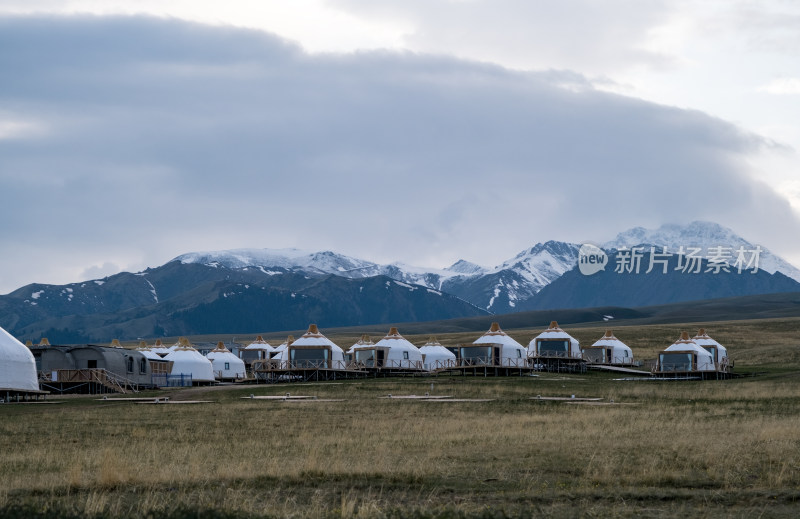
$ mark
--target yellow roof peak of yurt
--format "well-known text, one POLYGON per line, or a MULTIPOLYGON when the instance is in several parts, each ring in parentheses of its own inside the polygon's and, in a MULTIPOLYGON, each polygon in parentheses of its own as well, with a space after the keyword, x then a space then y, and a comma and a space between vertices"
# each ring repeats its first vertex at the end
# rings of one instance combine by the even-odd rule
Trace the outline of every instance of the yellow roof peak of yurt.
POLYGON ((294 336, 290 334, 290 335, 287 336, 287 341, 286 339, 287 344, 290 344, 294 342, 295 340, 294 336))
POLYGON ((216 346, 211 352, 219 353, 230 352, 226 347, 224 343, 225 342, 219 341, 216 346))
POLYGON ((384 338, 385 339, 402 339, 404 338, 400 335, 397 327, 391 327, 388 333, 384 338))
POLYGON ((691 338, 689 337, 689 333, 685 331, 682 331, 679 340, 675 342, 680 343, 686 343, 693 342, 691 338))
POLYGON ((436 336, 430 336, 426 344, 425 345, 435 346, 437 345, 441 345, 438 340, 436 336))
POLYGON ((162 343, 161 339, 156 339, 155 344, 156 347, 162 347, 163 345, 163 341, 162 343))
POLYGON ((374 344, 369 334, 362 334, 362 335, 359 339, 356 344, 361 345, 369 345, 374 344))
POLYGON ((33 346, 32 340, 28 339, 25 344, 29 348, 33 346))
POLYGON ((505 333, 500 327, 498 322, 492 322, 492 323, 489 330, 485 335, 506 335, 505 333))
POLYGON ((255 343, 265 343, 268 341, 265 341, 262 335, 258 335, 256 339, 252 342, 255 343))
POLYGON ((303 336, 304 337, 321 337, 323 336, 319 330, 316 324, 310 324, 308 330, 303 336))
POLYGON ((116 339, 111 340, 110 347, 115 348, 122 348, 122 346, 119 340, 119 339, 114 338, 116 339))
POLYGON ((611 329, 607 329, 603 338, 610 339, 615 339, 615 337, 611 329))
POLYGON ((142 350, 147 349, 148 349, 148 345, 147 345, 146 341, 142 340, 139 342, 138 349, 142 350))
POLYGON ((557 321, 553 320, 550 324, 548 328, 548 329, 553 330, 560 329, 560 328, 557 321))
POLYGON ((706 329, 704 328, 700 328, 697 333, 696 337, 701 338, 710 338, 707 333, 706 329))
POLYGON ((50 342, 49 342, 48 338, 44 337, 42 337, 38 345, 48 347, 46 346, 51 346, 50 342))
POLYGON ((195 349, 188 339, 189 338, 184 337, 180 337, 178 342, 178 346, 174 349, 179 350, 195 350, 195 349))

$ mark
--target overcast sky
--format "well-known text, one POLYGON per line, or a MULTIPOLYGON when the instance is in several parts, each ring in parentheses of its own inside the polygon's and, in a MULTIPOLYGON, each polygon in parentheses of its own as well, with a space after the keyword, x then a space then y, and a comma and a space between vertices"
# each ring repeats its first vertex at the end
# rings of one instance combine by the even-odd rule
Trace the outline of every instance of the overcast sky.
POLYGON ((157 266, 184 252, 247 247, 325 249, 379 262, 400 261, 418 266, 444 267, 462 258, 491 267, 542 240, 602 242, 631 227, 706 220, 716 222, 800 265, 800 6, 790 1, 706 2, 623 0, 356 0, 232 1, 0 0, 0 242, 0 294, 32 282, 68 283, 157 266))

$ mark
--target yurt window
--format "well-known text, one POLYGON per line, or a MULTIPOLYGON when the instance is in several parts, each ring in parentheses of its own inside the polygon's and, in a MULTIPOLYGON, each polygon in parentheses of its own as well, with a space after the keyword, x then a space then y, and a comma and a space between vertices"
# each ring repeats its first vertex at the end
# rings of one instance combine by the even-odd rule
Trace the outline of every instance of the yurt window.
POLYGON ((491 364, 491 346, 473 346, 471 347, 462 347, 460 350, 460 357, 470 364, 479 364, 484 363, 491 364))
POLYGON ((703 346, 704 349, 708 351, 711 355, 712 359, 716 359, 717 357, 716 347, 712 346, 703 346))
POLYGON ((692 353, 660 353, 660 359, 661 371, 692 371, 692 353))
POLYGON ((291 360, 296 363, 301 363, 312 364, 321 361, 328 361, 328 349, 318 348, 314 348, 310 349, 291 349, 291 360))
POLYGON ((225 370, 229 370, 230 368, 230 364, 229 362, 225 362, 224 364, 224 368, 225 370))
POLYGON ((374 350, 369 349, 367 350, 356 350, 355 355, 355 361, 367 367, 374 367, 374 350))
POLYGON ((146 358, 142 358, 141 360, 140 358, 140 373, 142 374, 146 374, 147 370, 147 362, 148 362, 146 358))
POLYGON ((515 351, 517 351, 517 357, 520 358, 522 357, 522 350, 519 349, 515 351))
POLYGON ((126 357, 127 365, 127 372, 129 373, 133 373, 134 367, 134 359, 131 357, 126 357))
POLYGON ((543 340, 539 339, 538 350, 540 355, 555 354, 566 354, 569 350, 569 340, 543 340))
POLYGON ((403 353, 403 358, 404 360, 408 360, 409 358, 409 352, 405 351, 403 353))

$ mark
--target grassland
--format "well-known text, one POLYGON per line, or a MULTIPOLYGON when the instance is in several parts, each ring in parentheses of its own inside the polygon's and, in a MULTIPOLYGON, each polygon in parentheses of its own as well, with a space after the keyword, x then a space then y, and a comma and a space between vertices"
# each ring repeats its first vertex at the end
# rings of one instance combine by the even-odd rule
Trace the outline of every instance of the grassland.
MULTIPOLYGON (((26 517, 525 517, 530 516, 587 517, 798 517, 800 503, 800 319, 709 324, 710 333, 728 347, 738 370, 759 376, 723 381, 619 381, 617 375, 592 372, 580 375, 542 374, 537 377, 491 378, 451 376, 359 380, 330 383, 210 388, 169 391, 170 399, 211 400, 197 405, 148 405, 97 400, 93 397, 50 398, 63 404, 0 405, 0 515, 26 517), (492 399, 488 402, 433 402, 395 398, 425 392, 465 399, 492 399), (287 394, 315 396, 318 400, 303 402, 248 399, 249 395, 287 394), (600 405, 544 400, 537 396, 602 397, 600 405)), ((687 325, 630 327, 615 331, 644 359, 672 342, 687 325)), ((592 343, 604 330, 589 327, 569 331, 584 343, 592 343)), ((526 343, 535 330, 509 332, 526 343)), ((476 337, 440 337, 441 342, 466 342, 476 337)))

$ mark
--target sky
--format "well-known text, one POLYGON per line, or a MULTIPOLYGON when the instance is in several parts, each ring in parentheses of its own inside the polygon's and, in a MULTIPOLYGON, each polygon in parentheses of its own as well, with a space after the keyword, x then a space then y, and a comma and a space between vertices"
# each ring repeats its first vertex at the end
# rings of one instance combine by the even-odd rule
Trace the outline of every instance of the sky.
POLYGON ((551 240, 601 243, 630 228, 713 220, 800 266, 800 4, 792 1, 524 0, 229 0, 225 2, 188 0, 0 0, 0 244, 0 294, 33 282, 63 284, 158 266, 186 252, 239 248, 290 248, 329 250, 382 263, 398 261, 423 267, 445 267, 462 258, 486 266, 494 266, 536 243, 551 240))

